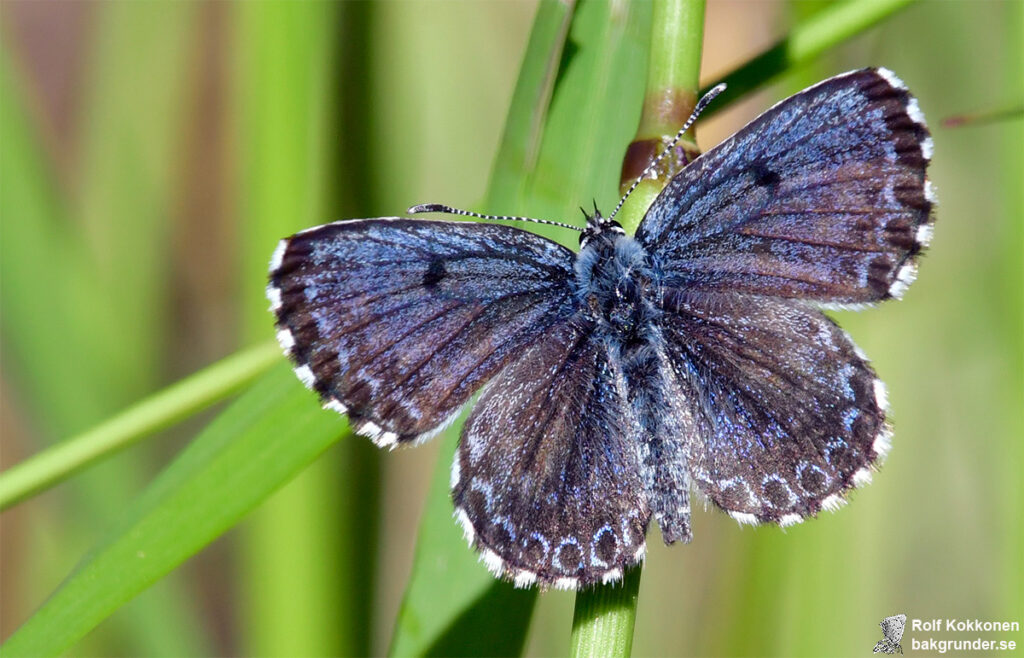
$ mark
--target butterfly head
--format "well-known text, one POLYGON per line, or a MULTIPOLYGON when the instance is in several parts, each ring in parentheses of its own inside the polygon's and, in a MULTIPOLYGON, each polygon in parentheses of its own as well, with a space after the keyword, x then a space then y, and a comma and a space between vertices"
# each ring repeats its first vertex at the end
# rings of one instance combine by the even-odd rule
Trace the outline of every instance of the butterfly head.
POLYGON ((612 239, 618 235, 625 235, 625 231, 620 224, 613 220, 609 219, 603 217, 597 208, 595 203, 593 216, 581 208, 586 221, 586 226, 580 235, 580 248, 583 249, 589 243, 596 238, 601 237, 605 239, 612 239))

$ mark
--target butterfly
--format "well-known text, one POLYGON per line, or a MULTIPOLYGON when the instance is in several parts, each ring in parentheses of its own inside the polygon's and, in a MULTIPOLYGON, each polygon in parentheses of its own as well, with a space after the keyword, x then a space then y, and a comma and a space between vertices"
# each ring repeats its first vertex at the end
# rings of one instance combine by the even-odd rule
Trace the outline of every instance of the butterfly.
POLYGON ((883 631, 884 638, 878 641, 873 649, 873 653, 895 654, 898 651, 901 655, 903 652, 900 642, 904 633, 906 619, 906 615, 902 614, 888 617, 882 620, 879 624, 883 631))
POLYGON ((465 423, 450 475, 455 517, 490 571, 518 585, 570 589, 619 580, 625 569, 644 559, 646 531, 653 517, 666 543, 691 540, 691 491, 703 497, 742 523, 790 525, 842 505, 850 489, 866 484, 890 445, 885 386, 847 334, 819 309, 858 308, 901 296, 915 277, 917 257, 932 237, 934 194, 925 172, 934 148, 917 101, 893 72, 879 68, 839 74, 784 100, 681 170, 655 199, 632 237, 611 216, 587 215, 578 251, 509 225, 392 217, 346 220, 302 231, 280 242, 273 256, 267 290, 280 342, 302 382, 318 394, 324 407, 347 415, 355 431, 388 448, 425 442, 453 422, 476 395, 475 407, 465 423))

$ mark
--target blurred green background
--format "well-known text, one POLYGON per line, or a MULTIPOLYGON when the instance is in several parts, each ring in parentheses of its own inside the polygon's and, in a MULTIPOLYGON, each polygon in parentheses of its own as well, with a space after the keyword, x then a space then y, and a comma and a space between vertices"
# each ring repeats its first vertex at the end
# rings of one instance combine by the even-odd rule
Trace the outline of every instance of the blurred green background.
MULTIPOLYGON (((223 356, 273 334, 262 291, 266 262, 279 236, 337 218, 396 214, 417 201, 472 206, 482 200, 536 9, 534 2, 4 2, 0 6, 0 318, 2 344, 0 454, 3 469, 102 420, 132 402, 223 356)), ((778 99, 824 77, 860 66, 885 65, 898 73, 916 94, 933 130, 936 147, 931 173, 940 199, 935 240, 905 301, 838 316, 888 383, 896 436, 883 472, 841 512, 787 530, 742 528, 719 512, 696 512, 694 544, 666 549, 652 530, 637 618, 634 655, 866 655, 880 635, 877 623, 886 614, 1024 621, 1024 458, 1024 127, 1020 118, 947 130, 939 121, 954 114, 1024 104, 1024 7, 1011 1, 918 3, 698 126, 698 142, 708 149, 778 99)), ((386 653, 411 569, 418 525, 440 444, 382 454, 363 439, 344 439, 234 529, 117 612, 72 649, 73 655, 316 655, 386 653)), ((6 638, 31 615, 154 477, 214 415, 206 412, 0 515, 0 638, 6 638)), ((782 38, 794 22, 827 7, 822 3, 712 0, 708 6, 702 81, 709 83, 782 38)), ((574 596, 555 591, 538 597, 525 650, 530 655, 565 655, 574 596)), ((568 207, 616 194, 597 189, 568 207)))

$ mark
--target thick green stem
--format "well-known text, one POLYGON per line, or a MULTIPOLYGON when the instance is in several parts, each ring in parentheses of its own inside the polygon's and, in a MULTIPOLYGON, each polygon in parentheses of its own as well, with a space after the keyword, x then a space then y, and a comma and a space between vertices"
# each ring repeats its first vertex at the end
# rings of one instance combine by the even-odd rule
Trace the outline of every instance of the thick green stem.
POLYGON ((705 8, 704 2, 674 0, 658 2, 653 6, 651 51, 649 63, 645 104, 637 134, 641 138, 674 135, 695 105, 699 80, 705 8))
MULTIPOLYGON (((698 97, 700 66, 702 52, 705 0, 662 0, 654 3, 648 76, 643 110, 635 139, 630 145, 624 158, 620 184, 623 192, 667 145, 694 109, 698 97)), ((691 131, 677 150, 679 157, 663 159, 657 178, 642 180, 616 218, 629 234, 634 233, 646 210, 664 186, 698 151, 691 131)))
MULTIPOLYGON (((664 139, 673 137, 692 111, 697 99, 703 38, 705 0, 660 0, 654 3, 647 87, 643 111, 636 137, 624 159, 622 182, 628 186, 636 176, 664 146, 664 139)), ((577 593, 571 640, 571 655, 575 657, 590 656, 626 657, 630 655, 642 565, 627 570, 622 582, 594 587, 577 593)), ((671 163, 665 176, 643 181, 616 217, 628 233, 634 233, 648 207, 670 178, 677 163, 671 163)), ((691 139, 689 149, 684 149, 683 164, 687 153, 697 150, 691 139)))
POLYGON ((91 464, 133 444, 140 439, 190 416, 236 392, 248 384, 280 358, 280 351, 275 344, 268 343, 229 357, 145 399, 90 430, 62 442, 32 457, 0 474, 0 511, 34 494, 54 486, 91 464))

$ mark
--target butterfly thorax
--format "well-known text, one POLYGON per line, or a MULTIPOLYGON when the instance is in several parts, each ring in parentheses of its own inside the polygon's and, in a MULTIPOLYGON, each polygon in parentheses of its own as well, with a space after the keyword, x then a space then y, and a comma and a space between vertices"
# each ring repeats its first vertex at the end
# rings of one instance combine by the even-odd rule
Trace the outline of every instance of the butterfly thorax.
POLYGON ((602 219, 599 214, 592 218, 588 217, 588 226, 581 239, 581 248, 575 264, 578 297, 585 313, 594 324, 596 330, 622 350, 627 359, 631 351, 641 348, 647 340, 648 329, 658 321, 659 307, 654 301, 660 280, 648 254, 636 240, 626 234, 617 223, 602 219))

